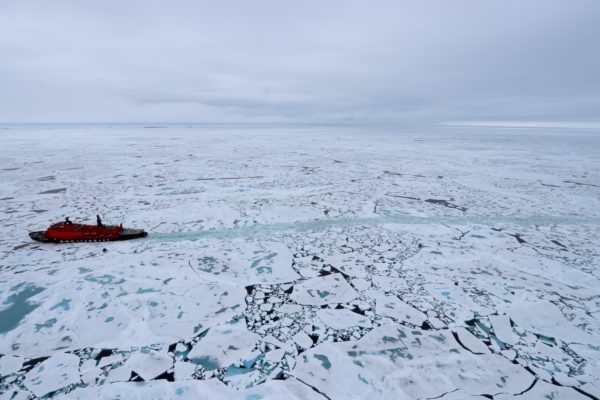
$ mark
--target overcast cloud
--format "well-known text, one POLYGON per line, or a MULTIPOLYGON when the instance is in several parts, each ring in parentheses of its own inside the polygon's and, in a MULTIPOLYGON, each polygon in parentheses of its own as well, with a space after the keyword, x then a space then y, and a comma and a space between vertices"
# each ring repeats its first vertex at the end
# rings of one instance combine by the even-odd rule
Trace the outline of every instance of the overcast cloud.
POLYGON ((409 1, 124 1, 58 1, 0 1, 0 123, 23 122, 161 122, 238 123, 253 122, 302 123, 376 123, 474 121, 545 121, 595 123, 600 119, 600 0, 409 1))

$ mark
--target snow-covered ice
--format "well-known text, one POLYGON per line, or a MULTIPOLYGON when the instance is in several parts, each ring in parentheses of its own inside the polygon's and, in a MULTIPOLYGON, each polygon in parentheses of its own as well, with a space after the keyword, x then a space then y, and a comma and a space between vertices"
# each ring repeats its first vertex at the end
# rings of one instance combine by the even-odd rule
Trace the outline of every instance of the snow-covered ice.
POLYGON ((327 399, 600 398, 600 136, 593 132, 502 130, 379 132, 331 129, 153 128, 127 126, 13 127, 0 130, 0 186, 2 245, 0 256, 0 399, 43 398, 140 398, 327 399), (76 221, 91 221, 99 213, 106 222, 147 229, 147 239, 106 243, 39 244, 26 234, 69 216, 76 221))

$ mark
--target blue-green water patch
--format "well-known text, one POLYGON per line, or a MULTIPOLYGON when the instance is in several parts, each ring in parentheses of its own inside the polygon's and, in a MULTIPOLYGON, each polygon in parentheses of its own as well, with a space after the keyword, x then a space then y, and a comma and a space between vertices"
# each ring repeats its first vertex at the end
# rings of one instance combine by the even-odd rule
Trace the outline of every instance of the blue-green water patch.
POLYGON ((438 334, 440 335, 432 335, 431 337, 439 342, 444 343, 445 343, 446 339, 446 337, 442 334, 438 334))
POLYGON ((243 364, 244 368, 250 368, 254 366, 257 361, 264 358, 264 354, 260 354, 248 360, 245 360, 243 364))
POLYGON ((547 336, 540 334, 535 334, 539 340, 546 344, 551 346, 555 346, 556 345, 556 341, 553 337, 547 336))
MULTIPOLYGON (((28 285, 21 292, 10 295, 2 304, 9 306, 1 311, 0 312, 0 334, 6 333, 16 328, 25 317, 40 305, 27 300, 46 289, 32 285, 28 285)), ((19 285, 14 288, 19 288, 23 285, 19 285)))
POLYGON ((43 328, 51 328, 57 321, 57 319, 56 318, 52 318, 47 320, 42 324, 35 324, 35 331, 38 332, 43 328))
POLYGON ((385 355, 389 357, 392 361, 396 361, 396 359, 401 358, 412 360, 413 358, 412 354, 410 354, 406 348, 402 347, 403 348, 396 348, 380 350, 366 351, 359 351, 351 350, 346 353, 353 358, 365 355, 373 356, 372 355, 380 356, 385 355))
POLYGON ((218 360, 209 356, 201 356, 203 357, 192 358, 191 361, 197 364, 201 365, 207 370, 214 370, 219 368, 220 366, 218 360))
POLYGON ((257 270, 258 274, 272 273, 272 267, 268 266, 260 266, 262 267, 258 267, 257 270))
POLYGON ((70 309, 70 305, 71 299, 62 299, 61 301, 50 308, 50 310, 54 310, 60 307, 61 308, 66 311, 70 309))
POLYGON ((182 395, 190 389, 187 387, 180 387, 176 389, 175 393, 177 396, 181 396, 182 395))
POLYGON ((139 288, 136 293, 139 294, 143 294, 147 293, 158 292, 158 290, 151 288, 144 289, 140 288, 139 288))
POLYGON ((121 278, 117 278, 112 275, 108 274, 103 274, 105 275, 100 275, 96 276, 92 275, 85 276, 84 279, 90 282, 99 283, 103 285, 107 284, 108 285, 114 285, 121 284, 125 282, 125 280, 121 278))
POLYGON ((225 377, 231 377, 233 376, 245 374, 253 371, 255 369, 253 368, 249 368, 241 367, 231 366, 226 370, 225 375, 225 377))
POLYGON ((331 368, 331 364, 327 356, 320 354, 314 354, 314 356, 313 357, 317 359, 321 362, 322 367, 326 369, 330 369, 331 368))

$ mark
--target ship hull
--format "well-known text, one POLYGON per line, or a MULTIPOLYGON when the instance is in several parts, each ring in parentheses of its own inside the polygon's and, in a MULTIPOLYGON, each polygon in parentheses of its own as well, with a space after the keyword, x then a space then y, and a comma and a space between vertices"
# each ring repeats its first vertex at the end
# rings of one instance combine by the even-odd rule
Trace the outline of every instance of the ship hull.
POLYGON ((51 226, 47 231, 37 231, 29 233, 30 238, 36 241, 44 243, 59 243, 82 242, 93 242, 116 241, 127 240, 146 237, 148 233, 140 229, 125 229, 120 226, 99 226, 61 223, 51 226))

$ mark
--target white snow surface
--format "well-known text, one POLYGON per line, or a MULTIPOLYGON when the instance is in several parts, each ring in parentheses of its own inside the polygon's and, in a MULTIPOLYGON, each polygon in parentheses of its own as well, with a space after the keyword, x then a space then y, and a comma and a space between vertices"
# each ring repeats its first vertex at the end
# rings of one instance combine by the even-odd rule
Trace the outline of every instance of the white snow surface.
POLYGON ((226 399, 480 399, 599 398, 600 389, 600 132, 520 130, 413 131, 298 128, 139 127, 137 126, 4 127, 0 132, 0 228, 0 399, 66 398, 226 399), (98 213, 106 223, 148 230, 149 237, 124 242, 45 244, 31 241, 27 234, 69 217, 76 222, 92 222, 98 213))

